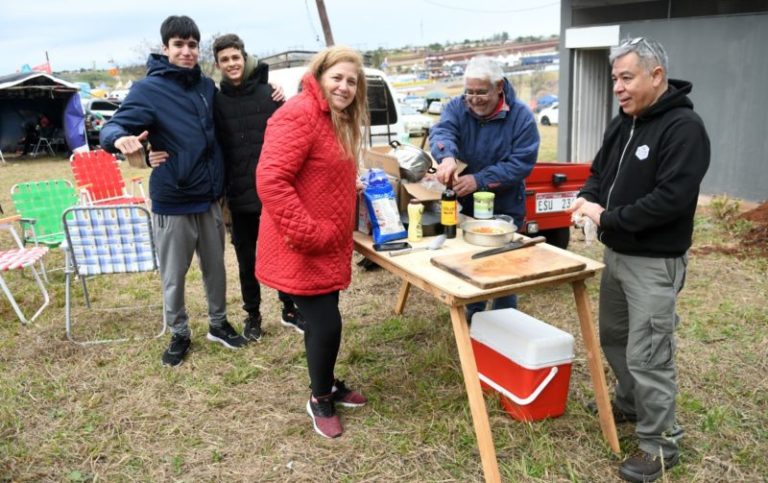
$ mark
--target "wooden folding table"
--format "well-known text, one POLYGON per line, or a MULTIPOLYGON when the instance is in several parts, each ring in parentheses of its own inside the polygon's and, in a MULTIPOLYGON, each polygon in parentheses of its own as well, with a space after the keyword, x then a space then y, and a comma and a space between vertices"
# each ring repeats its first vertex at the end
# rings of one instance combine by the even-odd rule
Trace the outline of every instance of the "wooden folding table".
MULTIPOLYGON (((426 250, 395 257, 374 250, 371 237, 359 232, 354 233, 355 250, 403 280, 395 307, 395 314, 403 313, 411 285, 416 286, 449 306, 454 334, 457 346, 485 478, 489 482, 500 482, 500 475, 487 412, 471 344, 464 306, 472 302, 485 301, 502 296, 568 283, 572 286, 589 368, 597 402, 600 426, 603 434, 613 452, 619 453, 619 445, 600 355, 600 351, 585 281, 605 266, 601 263, 549 245, 543 244, 518 251, 537 249, 536 255, 540 260, 565 259, 580 262, 578 270, 565 273, 552 274, 552 270, 544 269, 538 273, 535 262, 527 272, 515 282, 501 285, 490 283, 491 288, 482 288, 434 265, 431 259, 438 256, 445 261, 449 255, 466 259, 470 253, 480 251, 481 247, 464 243, 460 230, 458 237, 447 241, 439 251, 426 250)), ((429 245, 428 238, 422 244, 429 245)))

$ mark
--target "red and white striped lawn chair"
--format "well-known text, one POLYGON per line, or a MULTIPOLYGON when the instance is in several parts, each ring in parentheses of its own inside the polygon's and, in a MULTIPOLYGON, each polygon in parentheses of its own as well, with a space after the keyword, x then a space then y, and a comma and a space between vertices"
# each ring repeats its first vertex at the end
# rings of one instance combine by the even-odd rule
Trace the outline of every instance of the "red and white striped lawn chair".
POLYGON ((0 286, 8 299, 17 315, 23 324, 30 323, 36 319, 50 302, 50 297, 38 271, 34 266, 39 263, 40 270, 44 278, 46 277, 42 259, 48 251, 47 247, 37 245, 26 249, 20 237, 14 228, 14 224, 20 221, 20 215, 0 219, 0 229, 8 230, 15 243, 15 247, 8 249, 0 249, 0 286), (32 273, 43 297, 43 303, 30 318, 26 318, 2 274, 15 270, 22 270, 29 269, 32 273))

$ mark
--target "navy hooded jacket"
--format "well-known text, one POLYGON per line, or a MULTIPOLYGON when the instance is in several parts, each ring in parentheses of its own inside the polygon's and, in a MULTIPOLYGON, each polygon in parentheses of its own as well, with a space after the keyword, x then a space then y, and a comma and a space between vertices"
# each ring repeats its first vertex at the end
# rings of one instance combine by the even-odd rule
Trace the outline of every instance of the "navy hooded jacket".
MULTIPOLYGON (((521 222, 525 213, 525 178, 529 175, 537 160, 540 139, 535 119, 529 108, 516 98, 512 85, 504 78, 503 93, 509 110, 502 110, 490 119, 480 119, 473 114, 464 101, 464 96, 455 97, 444 108, 440 120, 430 131, 430 144, 433 157, 440 162, 448 156, 467 163, 467 169, 461 174, 471 174, 475 177, 479 191, 490 191, 495 192, 494 213, 511 215, 517 222, 521 222)), ((460 199, 463 214, 473 216, 472 194, 460 199)))
POLYGON ((201 213, 209 210, 210 204, 222 196, 224 185, 224 172, 223 157, 215 136, 213 114, 215 86, 212 80, 202 76, 199 66, 189 69, 170 64, 167 57, 159 54, 151 54, 147 62, 148 72, 146 78, 136 83, 112 119, 105 125, 100 134, 101 146, 110 151, 115 151, 114 143, 118 138, 128 135, 138 135, 145 130, 149 131, 148 140, 153 150, 169 152, 169 157, 166 162, 154 169, 150 177, 149 188, 153 212, 158 214, 175 215, 201 213))

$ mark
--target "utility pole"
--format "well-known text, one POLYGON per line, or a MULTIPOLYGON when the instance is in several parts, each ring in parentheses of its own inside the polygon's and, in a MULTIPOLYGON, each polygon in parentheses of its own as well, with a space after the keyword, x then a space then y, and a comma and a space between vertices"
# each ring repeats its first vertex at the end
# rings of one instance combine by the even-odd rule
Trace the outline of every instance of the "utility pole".
POLYGON ((334 45, 334 42, 330 24, 328 18, 323 0, 316 0, 319 15, 325 38, 326 46, 330 46, 334 45))

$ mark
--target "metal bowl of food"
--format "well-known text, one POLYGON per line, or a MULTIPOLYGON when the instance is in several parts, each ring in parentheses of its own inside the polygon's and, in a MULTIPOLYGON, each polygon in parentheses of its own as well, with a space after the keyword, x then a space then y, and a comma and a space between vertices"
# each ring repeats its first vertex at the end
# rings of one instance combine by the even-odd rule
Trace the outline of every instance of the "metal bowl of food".
POLYGON ((497 247, 502 246, 516 239, 516 230, 517 228, 510 217, 503 215, 497 215, 496 219, 466 221, 460 225, 465 242, 475 245, 487 247, 497 247))

